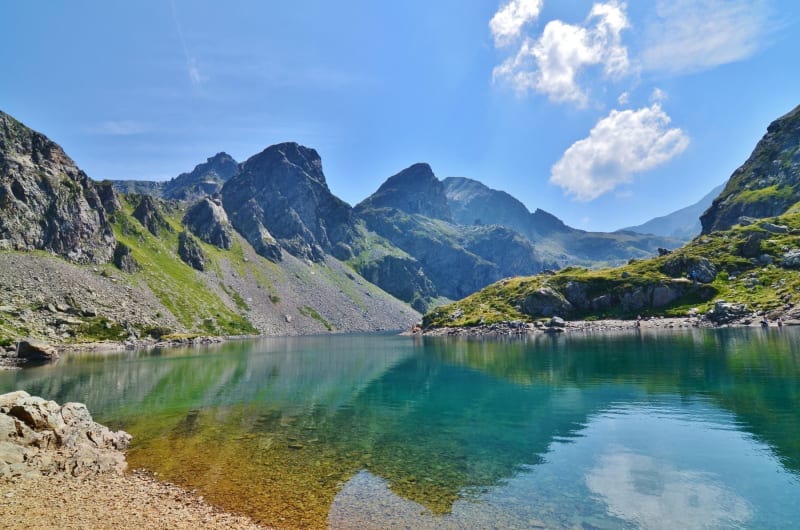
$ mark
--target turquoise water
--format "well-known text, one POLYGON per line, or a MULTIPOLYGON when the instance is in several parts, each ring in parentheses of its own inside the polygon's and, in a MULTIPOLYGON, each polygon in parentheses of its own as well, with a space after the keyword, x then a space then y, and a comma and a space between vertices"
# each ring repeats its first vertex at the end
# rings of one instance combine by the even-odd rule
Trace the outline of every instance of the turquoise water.
POLYGON ((86 402, 96 420, 131 431, 135 439, 128 461, 202 493, 211 501, 279 527, 390 528, 789 528, 800 516, 800 330, 726 329, 596 335, 545 336, 493 341, 375 335, 275 338, 210 347, 101 355, 75 354, 49 365, 0 374, 0 392, 20 389, 61 402, 86 402))

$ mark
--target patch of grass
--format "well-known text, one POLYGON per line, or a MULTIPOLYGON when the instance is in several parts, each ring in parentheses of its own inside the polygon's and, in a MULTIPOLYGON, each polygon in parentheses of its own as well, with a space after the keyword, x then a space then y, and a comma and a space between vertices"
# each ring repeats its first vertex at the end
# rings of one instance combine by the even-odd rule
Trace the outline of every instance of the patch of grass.
POLYGON ((318 321, 329 331, 333 331, 332 325, 326 320, 313 308, 309 306, 305 306, 297 309, 300 313, 300 314, 318 321))
POLYGON ((276 305, 281 302, 281 298, 279 295, 275 294, 270 294, 268 297, 271 303, 275 304, 276 305))
POLYGON ((243 311, 249 311, 250 307, 237 291, 231 286, 226 287, 221 281, 220 286, 223 291, 231 298, 239 309, 243 311))
MULTIPOLYGON (((210 328, 204 322, 212 315, 217 316, 213 334, 236 335, 258 333, 247 319, 228 308, 223 301, 210 289, 201 276, 177 256, 178 236, 180 229, 180 210, 168 208, 165 212, 167 223, 175 230, 163 232, 158 238, 140 228, 137 222, 131 218, 132 208, 130 204, 123 200, 123 209, 115 214, 112 226, 118 240, 129 247, 133 256, 143 269, 137 275, 144 280, 159 300, 178 320, 188 330, 202 330, 208 334, 210 328)), ((204 244, 204 250, 211 247, 204 244)))
POLYGON ((574 312, 568 317, 588 319, 619 317, 629 318, 639 313, 644 315, 683 316, 692 308, 706 313, 719 300, 744 303, 752 310, 774 311, 782 308, 787 304, 800 302, 800 271, 783 268, 779 265, 786 250, 800 248, 800 212, 791 211, 768 221, 789 227, 787 233, 767 233, 757 225, 734 227, 728 230, 700 236, 668 255, 638 260, 623 266, 598 270, 590 270, 578 267, 568 267, 554 274, 501 280, 457 302, 437 308, 425 315, 424 322, 428 327, 469 326, 513 320, 531 321, 532 317, 522 311, 523 302, 528 295, 545 286, 563 294, 571 283, 580 284, 589 299, 606 294, 617 294, 678 281, 663 273, 669 260, 688 263, 707 257, 719 272, 711 284, 693 285, 685 290, 683 296, 658 309, 649 306, 640 311, 624 312, 620 303, 603 311, 574 312), (747 258, 740 255, 743 245, 755 232, 762 235, 758 258, 747 258))
POLYGON ((90 341, 121 341, 127 339, 129 335, 128 331, 120 324, 105 317, 100 316, 86 319, 83 324, 77 326, 75 330, 75 339, 81 341, 87 340, 90 341))

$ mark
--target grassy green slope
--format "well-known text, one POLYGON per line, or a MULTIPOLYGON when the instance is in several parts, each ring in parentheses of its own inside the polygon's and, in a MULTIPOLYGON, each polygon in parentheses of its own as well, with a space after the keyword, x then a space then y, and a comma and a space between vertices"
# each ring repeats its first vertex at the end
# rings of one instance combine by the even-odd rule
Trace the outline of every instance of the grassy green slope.
POLYGON ((794 207, 781 217, 769 219, 771 223, 788 227, 785 233, 773 233, 762 228, 762 224, 741 226, 699 237, 667 256, 634 261, 624 266, 597 270, 569 267, 554 274, 505 279, 455 303, 437 308, 426 315, 424 321, 426 327, 471 326, 512 320, 531 321, 541 317, 525 311, 525 300, 538 290, 549 288, 561 294, 565 293, 570 285, 580 284, 589 299, 607 294, 621 297, 625 294, 658 286, 679 286, 683 295, 658 308, 651 305, 633 310, 617 304, 602 310, 576 310, 565 317, 585 319, 608 318, 630 318, 640 314, 645 315, 682 316, 692 309, 705 313, 719 300, 746 304, 753 311, 787 311, 800 296, 800 272, 780 266, 783 254, 789 250, 800 248, 800 209, 794 207), (664 271, 668 262, 683 259, 687 261, 708 258, 718 272, 713 282, 705 285, 692 283, 684 278, 669 277, 664 271), (754 239, 760 239, 755 252, 744 252, 743 248, 754 239))

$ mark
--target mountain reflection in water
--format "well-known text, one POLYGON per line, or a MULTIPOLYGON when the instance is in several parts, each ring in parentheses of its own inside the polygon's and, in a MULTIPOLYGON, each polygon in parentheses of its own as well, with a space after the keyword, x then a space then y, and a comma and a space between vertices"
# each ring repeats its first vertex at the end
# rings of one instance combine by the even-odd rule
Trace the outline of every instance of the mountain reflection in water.
POLYGON ((797 503, 800 463, 800 334, 790 330, 701 330, 610 335, 540 336, 516 340, 480 341, 376 335, 281 338, 229 343, 218 347, 102 355, 70 355, 53 365, 0 374, 0 391, 21 388, 57 401, 85 401, 96 419, 134 434, 130 464, 159 472, 162 477, 202 492, 211 501, 279 527, 384 527, 396 524, 417 527, 553 527, 578 525, 656 528, 687 526, 783 526, 800 517, 797 503))

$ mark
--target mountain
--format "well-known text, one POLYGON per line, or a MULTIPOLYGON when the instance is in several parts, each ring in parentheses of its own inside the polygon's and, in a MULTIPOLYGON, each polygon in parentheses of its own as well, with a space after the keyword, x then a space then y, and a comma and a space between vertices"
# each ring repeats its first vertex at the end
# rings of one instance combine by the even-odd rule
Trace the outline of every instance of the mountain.
POLYGON ((765 135, 758 143, 748 160, 732 174, 724 189, 701 217, 702 233, 708 234, 716 230, 725 230, 738 223, 741 217, 763 218, 781 215, 800 200, 800 105, 790 112, 770 124, 765 135))
POLYGON ((510 228, 498 226, 465 226, 453 223, 444 187, 427 164, 415 164, 391 177, 373 194, 355 207, 356 216, 365 222, 367 229, 377 234, 418 262, 419 274, 430 280, 435 288, 435 294, 449 298, 459 298, 503 277, 535 273, 553 264, 544 260, 528 240, 510 228))
POLYGON ((208 196, 212 196, 220 191, 225 182, 238 173, 239 165, 231 156, 221 151, 195 167, 191 172, 183 173, 167 181, 127 180, 114 180, 110 181, 117 192, 124 194, 135 194, 150 195, 154 197, 192 202, 208 196))
POLYGON ((666 215, 654 218, 640 225, 625 228, 621 230, 645 234, 650 234, 674 238, 684 241, 688 241, 700 234, 702 230, 700 217, 724 188, 724 183, 713 189, 696 203, 666 215))
POLYGON ((438 308, 424 316, 424 325, 428 327, 471 326, 511 321, 536 322, 541 318, 557 316, 574 319, 631 318, 637 315, 664 316, 702 315, 713 324, 741 323, 746 325, 763 316, 773 320, 779 317, 794 320, 800 319, 800 243, 797 236, 800 231, 800 193, 800 106, 771 124, 749 159, 735 172, 721 193, 701 217, 703 233, 673 252, 660 252, 658 257, 633 261, 620 267, 598 270, 568 267, 554 273, 497 282, 455 303, 438 308))
POLYGON ((529 239, 534 245, 544 261, 550 261, 556 264, 554 268, 570 265, 592 266, 624 263, 632 258, 641 259, 656 254, 658 248, 675 248, 682 242, 674 238, 623 231, 610 233, 600 232, 589 232, 569 227, 554 215, 540 209, 532 213, 517 199, 505 192, 492 189, 478 181, 460 177, 449 177, 443 181, 448 204, 452 212, 455 222, 466 225, 500 225, 515 230, 529 239))
MULTIPOLYGON (((275 255, 264 257, 232 226, 218 196, 203 198, 191 205, 146 194, 118 195, 110 184, 95 184, 54 142, 0 112, 0 306, 0 358, 14 353, 13 345, 23 336, 55 343, 90 341, 134 341, 145 337, 183 339, 192 335, 301 334, 334 331, 369 331, 409 328, 420 314, 357 274, 352 267, 324 252, 313 261, 292 255, 275 242, 275 255)), ((351 207, 328 194, 316 152, 295 146, 280 146, 246 164, 244 175, 265 186, 258 191, 262 199, 271 194, 292 204, 283 213, 303 221, 318 248, 328 247, 340 230, 338 214, 351 224, 351 207)), ((207 162, 212 166, 232 167, 225 156, 218 155, 207 162)), ((229 204, 237 205, 236 196, 229 190, 229 204)))
POLYGON ((437 179, 429 165, 424 163, 417 163, 403 170, 385 181, 376 192, 359 204, 357 208, 363 210, 385 208, 395 209, 410 214, 418 214, 429 218, 452 222, 453 218, 447 200, 443 183, 437 179))
POLYGON ((238 164, 231 156, 221 151, 212 157, 208 158, 206 162, 198 165, 190 173, 183 173, 163 184, 163 197, 169 199, 183 200, 191 202, 200 198, 213 195, 220 191, 225 182, 237 174, 239 169, 238 164))
POLYGON ((233 225, 266 257, 275 258, 274 243, 297 257, 320 261, 329 253, 341 259, 349 259, 353 253, 351 246, 356 237, 355 220, 349 205, 331 193, 327 185, 319 155, 315 150, 293 143, 284 143, 269 147, 242 164, 239 172, 224 185, 221 191, 223 203, 233 225))
POLYGON ((45 250, 79 263, 106 263, 112 258, 116 243, 108 218, 118 205, 116 194, 110 186, 95 184, 64 152, 59 146, 40 133, 33 131, 5 113, 0 112, 0 249, 27 250, 45 250))

